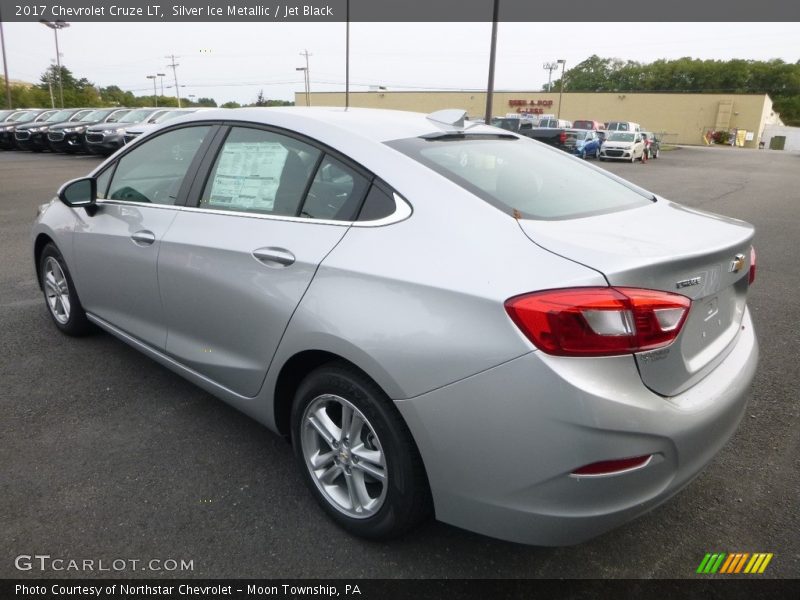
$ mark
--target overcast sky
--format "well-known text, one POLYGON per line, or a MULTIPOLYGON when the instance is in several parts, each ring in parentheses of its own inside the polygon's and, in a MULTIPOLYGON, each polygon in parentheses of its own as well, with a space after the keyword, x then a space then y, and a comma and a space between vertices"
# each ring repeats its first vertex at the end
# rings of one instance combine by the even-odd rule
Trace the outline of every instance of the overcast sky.
MULTIPOLYGON (((306 64, 299 52, 308 49, 312 91, 344 90, 345 23, 291 23, 74 23, 58 35, 63 64, 79 77, 85 77, 101 87, 114 84, 143 96, 153 90, 147 74, 166 73, 165 86, 173 86, 172 71, 165 56, 174 53, 178 58, 177 74, 182 96, 212 97, 218 101, 253 102, 260 88, 268 98, 294 100, 294 92, 303 90, 302 74, 294 69, 306 64)), ((778 58, 794 63, 800 59, 800 23, 649 23, 616 25, 609 23, 500 23, 498 33, 496 89, 537 90, 548 80, 542 63, 564 57, 570 68, 593 54, 647 62, 661 58, 746 59, 763 60, 778 58)), ((383 85, 391 89, 482 89, 487 83, 490 23, 355 23, 351 25, 351 90, 363 91, 370 85, 383 85)), ((39 23, 4 23, 9 78, 35 82, 55 57, 53 32, 39 23)), ((175 94, 172 87, 164 93, 175 94)))

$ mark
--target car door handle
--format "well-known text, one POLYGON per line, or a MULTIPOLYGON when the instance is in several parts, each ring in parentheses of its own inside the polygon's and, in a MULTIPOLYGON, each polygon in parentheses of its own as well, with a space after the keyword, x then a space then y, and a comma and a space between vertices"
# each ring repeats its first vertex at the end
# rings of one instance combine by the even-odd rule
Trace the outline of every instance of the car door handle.
POLYGON ((295 261, 295 256, 289 251, 283 248, 271 247, 265 247, 254 250, 252 254, 256 260, 267 266, 275 268, 291 266, 295 261))
POLYGON ((141 230, 136 232, 131 235, 131 239, 138 245, 143 246, 147 246, 151 245, 155 242, 156 238, 155 234, 151 231, 147 230, 141 230))

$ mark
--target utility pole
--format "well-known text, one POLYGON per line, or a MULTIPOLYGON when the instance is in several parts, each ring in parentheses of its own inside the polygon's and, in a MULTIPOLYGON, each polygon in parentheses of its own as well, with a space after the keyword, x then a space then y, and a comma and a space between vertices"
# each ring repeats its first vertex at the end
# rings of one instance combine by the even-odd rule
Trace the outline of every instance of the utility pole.
POLYGON ((543 64, 543 69, 548 71, 548 78, 547 91, 550 92, 552 91, 552 72, 558 69, 558 62, 547 62, 543 64))
POLYGON ((496 51, 497 27, 499 7, 499 0, 494 0, 493 10, 492 27, 489 70, 487 90, 485 117, 485 123, 490 126, 491 122, 493 109, 494 75, 495 71, 496 51))
POLYGON ((346 78, 345 101, 345 110, 349 109, 349 65, 350 43, 350 0, 347 0, 346 5, 346 78))
POLYGON ((305 57, 306 65, 304 75, 305 73, 306 101, 306 105, 310 107, 310 84, 309 61, 309 56, 314 56, 305 49, 304 52, 301 52, 300 55, 305 57))
POLYGON ((4 70, 4 77, 6 94, 7 104, 7 108, 12 109, 12 101, 11 94, 6 55, 1 14, 0 16, 0 46, 2 46, 2 54, 4 70))
POLYGON ((54 31, 56 52, 56 59, 58 71, 58 83, 59 87, 61 108, 64 108, 63 86, 62 81, 62 72, 60 60, 60 54, 58 40, 58 30, 66 28, 71 25, 63 20, 49 21, 42 19, 39 22, 54 31))
POLYGON ((175 62, 175 59, 181 57, 177 57, 173 54, 165 57, 171 59, 172 63, 167 66, 172 68, 174 77, 176 93, 177 100, 178 104, 178 108, 181 108, 181 102, 178 83, 177 77, 176 68, 179 64, 175 62))

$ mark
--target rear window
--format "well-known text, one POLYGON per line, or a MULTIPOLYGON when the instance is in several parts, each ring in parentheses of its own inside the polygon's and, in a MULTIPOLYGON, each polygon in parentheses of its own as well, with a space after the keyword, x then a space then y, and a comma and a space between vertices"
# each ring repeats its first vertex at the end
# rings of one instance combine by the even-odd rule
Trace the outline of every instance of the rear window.
POLYGON ((582 164, 560 151, 549 148, 536 141, 508 136, 467 136, 434 138, 412 138, 386 142, 389 146, 414 159, 508 214, 519 214, 522 218, 542 220, 568 219, 612 212, 646 205, 653 199, 640 192, 617 181, 603 171, 582 164))

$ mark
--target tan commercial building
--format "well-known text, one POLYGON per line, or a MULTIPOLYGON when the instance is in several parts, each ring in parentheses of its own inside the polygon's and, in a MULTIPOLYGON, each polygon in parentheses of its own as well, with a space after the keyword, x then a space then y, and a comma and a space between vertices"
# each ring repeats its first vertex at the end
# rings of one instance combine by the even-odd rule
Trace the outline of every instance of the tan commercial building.
MULTIPOLYGON (((662 133, 667 143, 705 145, 709 132, 739 130, 740 146, 756 148, 767 124, 781 124, 779 117, 773 110, 771 99, 766 95, 651 93, 567 93, 563 94, 560 118, 572 120, 586 119, 604 122, 615 120, 637 122, 644 129, 662 133)), ((397 91, 380 90, 376 91, 350 93, 350 105, 354 107, 383 108, 427 113, 446 108, 463 108, 471 117, 482 117, 485 110, 485 93, 479 92, 397 91)), ((559 114, 559 93, 521 91, 515 92, 502 91, 494 93, 493 112, 495 116, 525 112, 543 114, 559 114)), ((310 93, 310 105, 315 106, 344 106, 344 93, 334 92, 310 93)), ((298 106, 306 105, 305 93, 295 93, 295 101, 298 106)))

